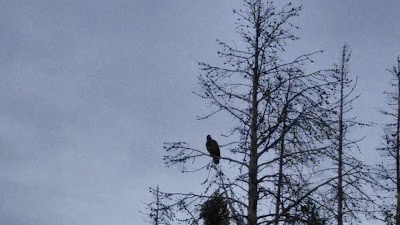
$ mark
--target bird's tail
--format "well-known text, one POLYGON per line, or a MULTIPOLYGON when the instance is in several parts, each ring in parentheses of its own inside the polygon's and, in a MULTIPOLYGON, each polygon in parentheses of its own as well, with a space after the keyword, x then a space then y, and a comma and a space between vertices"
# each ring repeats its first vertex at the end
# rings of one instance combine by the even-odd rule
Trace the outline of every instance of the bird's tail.
POLYGON ((215 164, 219 164, 219 157, 213 157, 213 161, 215 164))

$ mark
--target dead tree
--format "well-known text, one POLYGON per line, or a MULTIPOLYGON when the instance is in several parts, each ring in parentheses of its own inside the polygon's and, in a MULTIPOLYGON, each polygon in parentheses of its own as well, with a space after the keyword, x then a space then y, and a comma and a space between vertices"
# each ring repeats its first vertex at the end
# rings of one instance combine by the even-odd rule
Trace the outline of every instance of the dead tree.
POLYGON ((152 225, 171 225, 170 221, 173 217, 173 212, 170 210, 169 206, 162 203, 160 194, 159 186, 157 185, 158 186, 154 189, 150 189, 150 191, 153 195, 155 199, 153 203, 146 204, 146 211, 144 212, 140 212, 147 216, 150 220, 146 221, 148 223, 152 225))
MULTIPOLYGON (((285 61, 283 55, 289 43, 297 39, 293 32, 299 28, 292 24, 292 19, 300 14, 301 8, 288 3, 278 9, 272 1, 252 0, 244 0, 244 10, 233 11, 238 16, 237 31, 242 41, 238 48, 218 40, 221 50, 217 53, 223 61, 221 66, 216 66, 205 63, 199 63, 202 73, 199 77, 200 91, 195 93, 215 106, 214 111, 199 119, 206 119, 217 113, 224 113, 233 119, 232 129, 226 137, 228 143, 221 146, 220 163, 215 174, 208 176, 203 183, 205 187, 204 193, 162 193, 162 202, 168 202, 169 209, 175 210, 174 219, 186 224, 198 224, 201 207, 217 190, 223 192, 228 204, 232 221, 239 225, 245 224, 250 225, 287 223, 296 221, 301 218, 296 213, 303 202, 310 198, 320 188, 332 183, 337 177, 320 177, 324 170, 319 164, 332 148, 330 140, 336 131, 331 127, 336 111, 329 106, 330 91, 336 88, 337 82, 328 75, 328 71, 306 72, 306 64, 314 62, 312 58, 319 52, 301 55, 285 61), (229 166, 229 172, 222 173, 224 166, 229 166)), ((195 148, 184 142, 170 142, 165 144, 167 154, 164 158, 166 166, 180 165, 183 172, 195 172, 208 169, 215 166, 195 161, 202 157, 211 157, 203 147, 195 148)))
MULTIPOLYGON (((346 43, 341 50, 339 63, 334 65, 333 74, 334 79, 337 81, 338 85, 331 107, 337 112, 332 125, 335 129, 335 134, 333 139, 332 137, 333 147, 330 157, 333 163, 337 167, 330 172, 337 175, 337 180, 323 193, 324 197, 323 206, 327 211, 331 212, 332 216, 336 219, 338 225, 343 225, 344 221, 357 220, 362 212, 367 217, 372 210, 373 200, 366 189, 369 185, 376 183, 370 171, 370 167, 357 158, 362 153, 357 144, 363 137, 356 139, 350 137, 352 129, 369 126, 369 124, 359 122, 356 116, 352 114, 353 102, 359 98, 359 95, 354 93, 357 83, 357 76, 354 80, 349 74, 349 65, 351 53, 346 43)), ((329 171, 327 173, 329 177, 329 171)))
POLYGON ((385 215, 385 220, 389 220, 391 218, 387 215, 393 214, 390 212, 394 212, 395 224, 400 224, 400 55, 397 59, 397 65, 392 68, 393 69, 388 70, 393 76, 392 82, 390 84, 393 90, 385 92, 387 99, 386 98, 387 109, 380 109, 380 112, 384 115, 390 118, 391 121, 385 125, 382 147, 378 149, 382 156, 385 157, 385 161, 380 164, 377 171, 377 175, 383 183, 380 187, 381 191, 380 197, 385 204, 383 204, 382 211, 385 215))

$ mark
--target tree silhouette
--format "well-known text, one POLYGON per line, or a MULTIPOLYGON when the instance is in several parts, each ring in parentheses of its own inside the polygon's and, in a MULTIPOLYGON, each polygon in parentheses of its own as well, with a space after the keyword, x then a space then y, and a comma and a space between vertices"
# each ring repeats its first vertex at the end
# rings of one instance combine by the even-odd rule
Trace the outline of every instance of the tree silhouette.
MULTIPOLYGON (((219 165, 202 164, 197 158, 210 156, 204 148, 198 149, 185 142, 167 142, 164 147, 168 154, 163 158, 166 166, 180 165, 183 173, 196 172, 213 168, 203 183, 204 193, 180 193, 162 192, 161 199, 174 213, 174 219, 185 224, 196 224, 204 213, 203 203, 207 201, 217 189, 222 191, 232 219, 238 225, 246 224, 251 225, 289 223, 297 220, 300 206, 309 198, 317 202, 322 200, 318 190, 333 183, 338 176, 324 176, 326 169, 321 165, 325 158, 332 154, 333 148, 332 139, 336 138, 334 124, 334 117, 337 113, 330 105, 330 97, 339 83, 329 75, 330 70, 307 72, 305 66, 309 63, 313 63, 313 56, 320 52, 301 55, 288 60, 283 56, 289 43, 298 39, 293 32, 299 28, 290 21, 299 15, 301 7, 288 3, 278 8, 272 1, 244 0, 244 10, 233 11, 238 16, 237 31, 243 43, 232 46, 218 40, 221 50, 217 53, 223 61, 222 66, 216 66, 205 63, 199 63, 202 73, 199 77, 201 91, 195 93, 215 106, 212 112, 198 119, 206 119, 218 113, 224 113, 233 119, 232 128, 226 137, 227 143, 220 146, 222 154, 219 165), (222 168, 229 165, 229 170, 224 173, 222 168)), ((346 171, 342 176, 348 175, 346 171)))
POLYGON ((387 97, 386 102, 388 109, 380 109, 380 112, 391 119, 391 121, 385 125, 383 139, 383 147, 377 149, 385 159, 385 161, 378 165, 377 174, 382 183, 379 187, 383 192, 379 196, 382 201, 382 211, 384 215, 384 221, 390 219, 390 212, 395 212, 394 218, 396 224, 400 224, 400 55, 397 59, 397 65, 388 71, 393 75, 391 86, 393 89, 389 91, 385 91, 384 93, 387 97))
POLYGON ((338 87, 331 105, 332 109, 336 111, 332 126, 335 130, 335 136, 332 140, 333 148, 332 155, 329 156, 333 165, 331 171, 337 175, 337 180, 330 186, 325 191, 323 195, 323 201, 321 201, 321 206, 329 211, 336 220, 338 225, 343 225, 345 221, 357 220, 361 215, 368 216, 374 209, 374 200, 367 191, 367 187, 376 183, 370 171, 372 169, 356 157, 358 152, 359 155, 360 150, 357 144, 364 138, 362 137, 358 139, 350 138, 351 132, 354 128, 368 126, 368 124, 359 122, 356 116, 352 116, 353 103, 360 97, 354 93, 357 83, 357 76, 354 80, 349 73, 350 69, 349 66, 351 55, 351 51, 346 43, 341 49, 339 63, 334 65, 332 77, 338 82, 338 87))
POLYGON ((205 202, 202 206, 200 216, 204 221, 204 225, 229 225, 229 221, 230 217, 229 216, 228 205, 226 200, 221 194, 215 193, 217 194, 212 195, 210 199, 205 202))
POLYGON ((301 205, 301 213, 304 219, 298 224, 311 225, 327 225, 326 219, 322 218, 321 217, 318 209, 316 205, 312 200, 308 199, 305 203, 301 205))

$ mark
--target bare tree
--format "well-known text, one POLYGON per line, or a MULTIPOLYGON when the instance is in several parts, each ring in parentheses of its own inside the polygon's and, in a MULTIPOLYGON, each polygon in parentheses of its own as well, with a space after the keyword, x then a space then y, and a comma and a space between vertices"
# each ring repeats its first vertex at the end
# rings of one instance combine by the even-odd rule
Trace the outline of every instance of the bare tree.
POLYGON ((359 95, 353 94, 357 84, 357 77, 354 81, 349 74, 349 65, 351 53, 346 43, 341 50, 339 64, 334 64, 333 75, 338 84, 336 91, 336 97, 331 99, 332 101, 331 108, 337 112, 332 127, 335 127, 335 137, 331 139, 333 142, 333 150, 330 157, 335 167, 330 170, 337 175, 337 179, 323 194, 325 200, 321 202, 326 210, 331 212, 336 219, 338 225, 343 225, 345 221, 357 220, 361 213, 368 215, 372 211, 373 200, 367 190, 368 186, 375 183, 370 171, 370 167, 358 159, 357 154, 362 155, 357 143, 363 138, 356 139, 351 137, 351 130, 357 127, 361 128, 369 124, 359 122, 356 116, 352 115, 353 102, 359 98, 359 95))
POLYGON ((384 203, 382 209, 385 216, 384 220, 390 224, 391 212, 395 212, 394 216, 395 220, 395 224, 400 224, 400 55, 397 59, 397 65, 388 70, 393 76, 393 79, 391 83, 392 90, 385 92, 387 99, 388 110, 380 109, 380 112, 384 115, 389 117, 392 121, 385 125, 383 138, 384 140, 383 147, 378 148, 381 154, 386 160, 380 164, 377 173, 383 184, 379 187, 384 191, 380 196, 384 203))
MULTIPOLYGON (((301 205, 307 200, 314 198, 318 202, 318 196, 313 196, 319 189, 335 181, 339 176, 327 177, 321 176, 326 170, 320 166, 324 157, 329 156, 332 146, 332 139, 335 135, 335 130, 332 126, 336 112, 329 105, 330 94, 336 87, 337 81, 331 80, 326 71, 306 72, 305 65, 313 62, 312 58, 316 53, 306 54, 296 57, 291 60, 283 60, 283 55, 289 42, 298 39, 293 33, 298 28, 290 21, 299 15, 301 7, 294 6, 290 3, 283 5, 279 10, 272 1, 252 0, 244 0, 244 10, 233 11, 238 17, 237 30, 242 42, 239 48, 219 41, 222 50, 217 53, 223 61, 223 66, 215 66, 205 63, 199 63, 203 72, 199 77, 201 91, 196 94, 212 103, 214 111, 199 119, 206 119, 217 113, 225 113, 233 118, 235 122, 227 138, 228 143, 221 146, 220 165, 196 163, 197 158, 212 157, 203 149, 194 148, 185 142, 171 142, 164 144, 167 154, 164 158, 166 166, 181 165, 182 172, 195 172, 212 168, 204 182, 204 193, 161 193, 161 201, 168 202, 168 210, 174 210, 174 220, 187 224, 196 224, 200 222, 199 211, 213 193, 222 191, 230 212, 230 219, 238 225, 245 224, 252 225, 288 223, 292 224, 302 220, 301 205), (223 166, 229 166, 229 171, 223 172, 223 166)), ((348 170, 343 176, 353 172, 348 170)))
POLYGON ((146 222, 150 224, 155 225, 171 225, 171 223, 170 222, 173 216, 173 213, 167 205, 163 204, 160 198, 160 192, 158 184, 155 189, 150 189, 150 190, 154 196, 154 202, 147 204, 146 205, 146 212, 140 212, 146 215, 150 220, 146 222))

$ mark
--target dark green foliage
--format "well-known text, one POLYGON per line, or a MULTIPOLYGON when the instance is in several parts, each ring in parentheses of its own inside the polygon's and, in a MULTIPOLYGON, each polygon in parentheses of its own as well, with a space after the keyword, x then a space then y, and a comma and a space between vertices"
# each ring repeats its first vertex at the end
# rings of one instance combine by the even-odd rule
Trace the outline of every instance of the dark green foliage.
POLYGON ((326 220, 322 218, 321 217, 318 210, 316 205, 315 204, 315 203, 310 200, 307 200, 304 205, 301 206, 301 211, 302 215, 304 218, 304 222, 300 223, 302 224, 309 225, 327 225, 326 220))
POLYGON ((395 214, 393 213, 389 210, 383 212, 384 216, 384 221, 386 225, 395 225, 395 214))
POLYGON ((229 225, 229 216, 228 205, 226 199, 219 194, 214 194, 214 195, 210 197, 210 199, 206 201, 203 205, 201 209, 200 217, 204 220, 204 225, 229 225))

